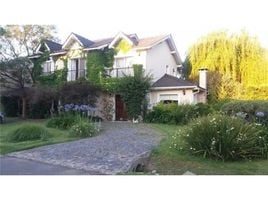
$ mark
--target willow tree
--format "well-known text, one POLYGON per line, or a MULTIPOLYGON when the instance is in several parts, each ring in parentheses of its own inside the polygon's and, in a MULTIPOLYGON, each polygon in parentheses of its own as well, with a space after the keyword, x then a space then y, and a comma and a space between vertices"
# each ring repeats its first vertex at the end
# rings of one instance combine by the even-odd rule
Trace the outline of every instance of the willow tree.
POLYGON ((198 40, 198 42, 191 47, 189 51, 188 57, 191 68, 190 78, 195 79, 198 75, 198 70, 200 67, 204 67, 208 68, 210 72, 210 76, 216 76, 219 78, 215 79, 211 78, 216 81, 210 83, 209 88, 213 89, 217 88, 213 95, 217 94, 216 98, 222 99, 223 98, 249 98, 246 88, 251 87, 259 87, 260 85, 267 86, 268 82, 267 60, 265 57, 265 51, 256 38, 252 37, 247 33, 243 31, 240 33, 231 35, 224 31, 217 32, 214 32, 198 40))

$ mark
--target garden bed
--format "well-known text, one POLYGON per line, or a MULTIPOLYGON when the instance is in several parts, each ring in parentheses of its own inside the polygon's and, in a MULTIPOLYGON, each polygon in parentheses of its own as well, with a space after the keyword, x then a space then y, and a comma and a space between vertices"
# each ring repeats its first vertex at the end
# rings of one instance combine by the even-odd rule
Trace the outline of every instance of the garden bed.
POLYGON ((226 162, 213 160, 209 159, 205 159, 201 156, 194 156, 190 154, 183 152, 178 151, 174 148, 170 148, 170 144, 172 144, 172 137, 182 126, 162 124, 150 124, 150 126, 164 133, 165 137, 162 141, 158 148, 154 150, 150 158, 149 164, 146 167, 146 173, 150 173, 155 170, 157 174, 170 175, 180 175, 186 172, 186 171, 190 171, 198 175, 268 175, 268 160, 239 161, 231 162, 226 162))

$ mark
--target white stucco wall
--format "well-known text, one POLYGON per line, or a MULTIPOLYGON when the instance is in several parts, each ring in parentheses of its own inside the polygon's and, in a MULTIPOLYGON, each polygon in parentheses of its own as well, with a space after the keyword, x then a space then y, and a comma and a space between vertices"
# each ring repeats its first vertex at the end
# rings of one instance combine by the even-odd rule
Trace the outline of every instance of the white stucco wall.
POLYGON ((165 73, 172 75, 175 75, 177 66, 178 66, 175 61, 175 60, 171 54, 169 47, 166 41, 163 42, 153 47, 147 51, 146 64, 146 73, 151 73, 153 76, 153 81, 155 81, 162 77, 165 73), (167 70, 166 67, 166 66, 168 66, 167 70), (174 73, 173 71, 174 69, 174 73))
POLYGON ((149 94, 149 109, 156 105, 160 102, 160 95, 163 94, 170 94, 170 95, 174 94, 178 95, 178 104, 190 104, 197 103, 194 100, 194 95, 192 89, 186 89, 184 95, 183 90, 179 90, 179 89, 177 90, 165 90, 151 91, 149 94))

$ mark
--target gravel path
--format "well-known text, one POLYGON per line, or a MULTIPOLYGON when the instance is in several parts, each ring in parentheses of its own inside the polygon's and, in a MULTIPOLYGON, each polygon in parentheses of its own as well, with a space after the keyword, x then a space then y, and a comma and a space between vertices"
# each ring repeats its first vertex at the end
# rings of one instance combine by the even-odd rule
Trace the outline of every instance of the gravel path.
POLYGON ((139 164, 143 164, 150 154, 152 149, 158 145, 161 139, 161 134, 152 129, 147 124, 133 124, 129 122, 106 122, 102 124, 102 129, 100 135, 94 137, 66 143, 50 145, 33 149, 8 154, 8 156, 32 160, 50 164, 56 165, 82 170, 89 171, 93 174, 113 174, 124 173, 134 169, 139 164))

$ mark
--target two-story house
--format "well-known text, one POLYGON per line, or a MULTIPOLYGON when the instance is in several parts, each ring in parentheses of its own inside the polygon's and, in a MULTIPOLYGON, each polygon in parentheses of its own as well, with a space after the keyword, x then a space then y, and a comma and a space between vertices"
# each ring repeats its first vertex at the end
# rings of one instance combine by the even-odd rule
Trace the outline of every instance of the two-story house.
MULTIPOLYGON (((64 43, 60 44, 47 40, 43 41, 36 50, 34 57, 39 55, 46 51, 50 51, 50 56, 48 60, 43 63, 43 73, 52 73, 56 70, 61 69, 65 66, 66 61, 68 68, 67 81, 74 81, 81 77, 85 77, 87 73, 86 68, 86 58, 87 54, 94 50, 102 50, 106 48, 115 48, 117 53, 114 57, 114 63, 112 68, 106 70, 111 77, 122 77, 124 74, 133 75, 133 64, 141 64, 146 74, 151 74, 153 78, 151 92, 148 94, 149 108, 151 108, 159 102, 169 103, 170 102, 175 102, 179 104, 189 103, 206 102, 206 70, 201 71, 200 82, 199 86, 186 80, 181 79, 179 74, 182 63, 181 59, 171 35, 164 35, 144 38, 140 38, 135 34, 127 34, 120 32, 114 37, 96 40, 90 40, 75 33, 71 33, 64 43)), ((114 120, 125 120, 127 116, 124 108, 124 104, 119 95, 109 95, 114 104, 114 120)), ((96 107, 101 110, 101 97, 96 107)), ((97 114, 101 115, 100 110, 97 114)))

